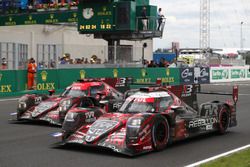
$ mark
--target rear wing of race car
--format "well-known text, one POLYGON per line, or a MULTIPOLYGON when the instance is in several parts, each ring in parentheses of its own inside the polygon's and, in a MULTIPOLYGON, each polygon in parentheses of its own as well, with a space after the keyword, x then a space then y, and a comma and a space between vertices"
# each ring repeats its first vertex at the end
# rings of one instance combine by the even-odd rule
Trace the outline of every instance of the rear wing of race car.
POLYGON ((130 78, 89 78, 87 79, 79 79, 78 82, 99 82, 101 81, 109 85, 118 91, 122 93, 123 93, 128 90, 129 90, 129 86, 131 83, 132 79, 130 78))
POLYGON ((204 94, 219 95, 228 96, 232 96, 233 102, 234 100, 234 104, 235 106, 238 101, 239 95, 239 89, 237 85, 235 85, 234 84, 232 93, 224 92, 215 92, 207 91, 209 92, 200 91, 200 85, 199 86, 198 90, 199 89, 196 93, 199 94, 204 94))

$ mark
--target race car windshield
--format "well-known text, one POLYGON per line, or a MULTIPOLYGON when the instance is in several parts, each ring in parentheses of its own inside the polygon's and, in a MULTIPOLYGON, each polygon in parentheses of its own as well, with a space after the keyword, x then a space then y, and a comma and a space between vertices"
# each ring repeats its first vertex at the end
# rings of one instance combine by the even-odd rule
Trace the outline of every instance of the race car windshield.
POLYGON ((153 105, 154 107, 154 101, 141 101, 137 99, 133 98, 135 99, 130 100, 126 100, 123 104, 119 110, 119 112, 130 113, 140 113, 149 112, 153 112, 154 110, 153 105))
POLYGON ((88 92, 87 90, 73 89, 72 90, 72 86, 71 88, 67 89, 63 92, 61 96, 67 96, 76 97, 85 96, 89 93, 88 92))

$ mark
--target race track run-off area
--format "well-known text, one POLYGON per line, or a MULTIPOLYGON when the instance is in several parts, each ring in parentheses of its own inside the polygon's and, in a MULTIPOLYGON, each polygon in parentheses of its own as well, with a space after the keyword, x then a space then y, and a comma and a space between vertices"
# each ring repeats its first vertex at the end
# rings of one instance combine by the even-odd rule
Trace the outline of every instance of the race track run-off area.
MULTIPOLYGON (((237 114, 238 126, 230 129, 225 135, 210 134, 175 143, 169 146, 165 150, 158 152, 153 152, 132 158, 108 151, 93 148, 79 147, 56 148, 54 145, 57 140, 50 136, 51 133, 60 131, 60 128, 48 126, 47 124, 23 123, 14 124, 9 122, 10 117, 9 114, 16 111, 17 104, 17 100, 0 100, 0 167, 60 167, 76 166, 93 167, 108 167, 112 166, 119 167, 163 167, 176 167, 188 165, 240 147, 250 144, 250 83, 239 84, 239 100, 237 106, 237 114)), ((216 85, 203 85, 201 89, 209 91, 221 91, 232 92, 232 84, 218 84, 216 85)), ((217 99, 221 100, 231 98, 229 97, 214 95, 199 95, 199 103, 217 99)))

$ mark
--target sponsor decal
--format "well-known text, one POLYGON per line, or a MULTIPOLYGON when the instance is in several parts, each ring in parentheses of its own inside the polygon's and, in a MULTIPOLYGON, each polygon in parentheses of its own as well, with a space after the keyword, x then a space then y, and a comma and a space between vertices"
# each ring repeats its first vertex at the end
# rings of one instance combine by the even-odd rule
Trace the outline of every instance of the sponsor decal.
POLYGON ((182 97, 188 97, 192 95, 193 89, 193 85, 183 85, 183 90, 181 96, 182 97))
POLYGON ((184 72, 183 70, 181 74, 182 78, 186 78, 193 75, 192 71, 191 73, 189 69, 185 69, 184 72))
POLYGON ((84 70, 80 70, 80 79, 85 79, 86 75, 86 71, 84 70))
POLYGON ((118 147, 114 145, 109 143, 103 142, 104 143, 99 143, 98 146, 106 147, 111 149, 116 152, 121 152, 121 150, 117 148, 118 147))
POLYGON ((202 106, 201 111, 201 115, 204 116, 215 116, 213 115, 217 116, 218 106, 217 105, 209 104, 205 104, 203 105, 202 106))
POLYGON ((10 18, 9 16, 8 21, 5 22, 6 27, 7 26, 16 25, 16 23, 11 16, 10 18))
POLYGON ((214 80, 218 80, 229 79, 229 70, 227 69, 223 69, 219 70, 212 70, 212 79, 214 80))
POLYGON ((205 127, 208 125, 213 125, 213 124, 218 122, 216 118, 209 118, 205 119, 198 119, 190 121, 188 125, 189 128, 194 128, 206 126, 205 127))
POLYGON ((136 79, 136 83, 142 83, 140 84, 147 83, 151 83, 151 78, 143 78, 139 79, 136 79))
POLYGON ((1 93, 5 93, 12 92, 11 86, 13 85, 1 85, 0 87, 0 91, 1 93))
POLYGON ((115 103, 114 103, 112 108, 114 109, 118 109, 122 106, 123 102, 117 102, 115 103))
POLYGON ((168 68, 166 68, 166 76, 170 76, 170 69, 168 68))
POLYGON ((45 71, 43 71, 39 74, 41 74, 42 81, 44 81, 44 83, 47 79, 47 75, 49 74, 45 71))
POLYGON ((45 111, 46 111, 51 108, 54 107, 55 104, 58 104, 55 102, 42 102, 44 103, 40 103, 37 107, 36 106, 33 112, 32 113, 32 117, 36 117, 37 116, 45 111))
POLYGON ((143 150, 148 150, 152 149, 152 146, 150 145, 149 146, 145 146, 144 145, 143 150))
POLYGON ((141 69, 141 76, 144 78, 147 74, 147 73, 146 69, 141 69))
POLYGON ((92 18, 94 16, 94 12, 93 8, 85 8, 85 10, 84 8, 82 12, 83 18, 88 19, 92 18))
MULTIPOLYGON (((141 141, 143 141, 150 132, 150 126, 148 125, 146 126, 145 127, 139 134, 140 140, 141 141)), ((150 149, 151 149, 151 148, 150 147, 150 149)))
POLYGON ((119 77, 118 76, 118 69, 114 69, 113 72, 114 79, 115 78, 119 77))
POLYGON ((234 79, 238 79, 245 78, 246 74, 245 73, 245 69, 231 69, 231 78, 234 79))
POLYGON ((128 79, 124 78, 117 78, 117 83, 116 81, 115 87, 124 87, 126 84, 126 80, 128 79))
POLYGON ((84 141, 84 136, 83 136, 79 134, 73 133, 75 134, 73 134, 68 138, 67 143, 78 143, 82 144, 84 141))
POLYGON ((85 122, 87 122, 88 123, 96 121, 95 112, 93 111, 89 112, 86 112, 85 115, 85 119, 86 117, 85 122))
POLYGON ((39 104, 42 100, 42 97, 35 97, 35 104, 39 104))
POLYGON ((29 15, 28 18, 28 20, 26 20, 25 19, 24 24, 37 24, 37 21, 33 19, 32 15, 29 15))
POLYGON ((208 77, 209 75, 208 70, 207 72, 206 68, 201 68, 200 73, 200 77, 208 77))
POLYGON ((180 79, 182 83, 187 84, 192 84, 194 81, 194 69, 192 68, 183 68, 185 69, 181 69, 181 74, 180 79))
POLYGON ((111 16, 112 14, 112 12, 108 10, 107 6, 103 6, 102 9, 102 11, 97 12, 97 15, 100 16, 111 16))
POLYGON ((164 77, 166 78, 161 78, 162 83, 174 83, 175 82, 175 78, 173 77, 167 77, 169 78, 164 77))
POLYGON ((45 23, 48 24, 54 23, 58 23, 59 21, 57 18, 56 19, 54 14, 50 14, 49 18, 45 20, 45 23))
POLYGON ((87 133, 86 138, 85 137, 86 142, 91 142, 93 141, 100 136, 105 133, 112 129, 117 125, 118 125, 119 122, 115 121, 107 120, 101 120, 94 122, 94 124, 92 124, 92 125, 89 129, 87 133))
POLYGON ((37 90, 46 90, 55 89, 55 83, 40 83, 38 84, 37 84, 36 88, 37 86, 37 90))
POLYGON ((209 68, 201 67, 195 67, 194 70, 194 83, 209 83, 210 76, 209 75, 209 68))

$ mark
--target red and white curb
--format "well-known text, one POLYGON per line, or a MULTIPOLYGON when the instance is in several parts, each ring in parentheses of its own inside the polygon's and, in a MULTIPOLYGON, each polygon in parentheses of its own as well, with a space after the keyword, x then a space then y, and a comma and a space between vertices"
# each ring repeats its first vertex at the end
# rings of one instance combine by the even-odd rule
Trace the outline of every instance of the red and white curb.
POLYGON ((244 150, 248 148, 250 148, 250 144, 230 151, 217 155, 201 161, 199 161, 195 163, 185 166, 186 167, 195 167, 208 162, 211 161, 215 160, 219 158, 224 157, 239 151, 244 150))

